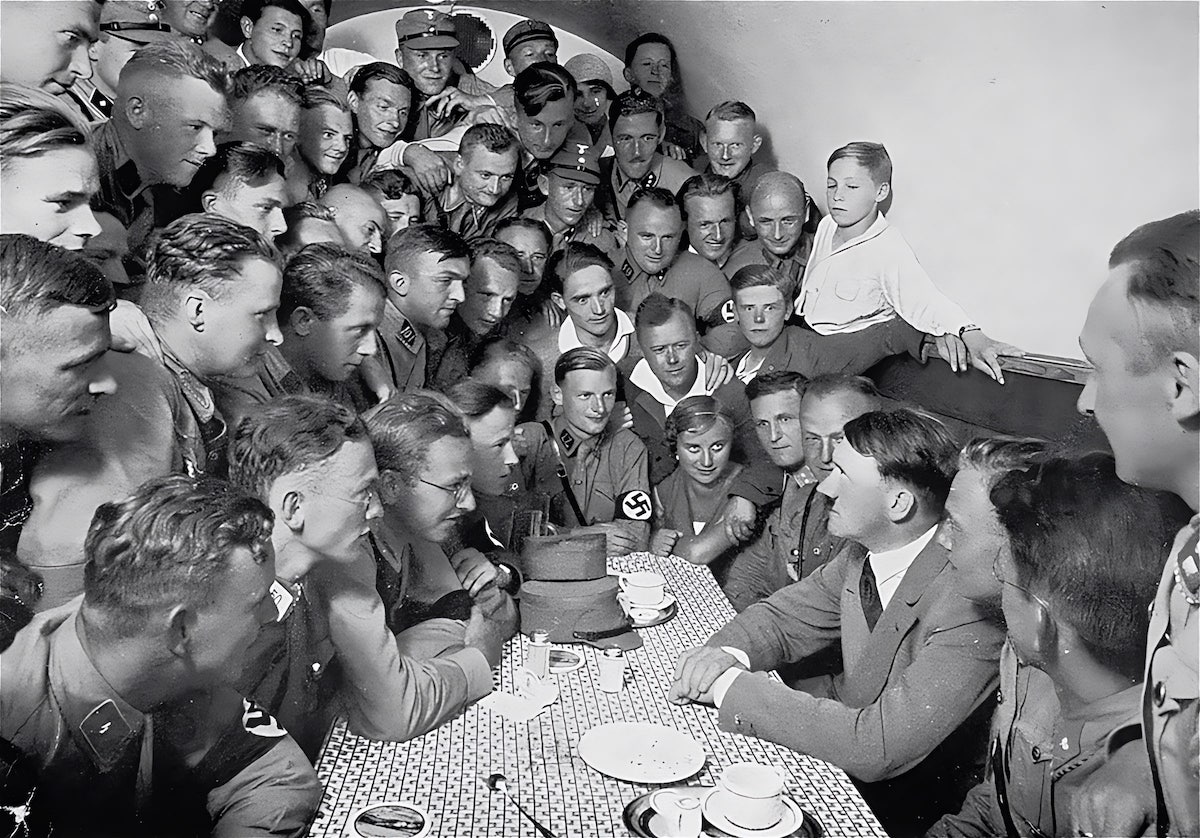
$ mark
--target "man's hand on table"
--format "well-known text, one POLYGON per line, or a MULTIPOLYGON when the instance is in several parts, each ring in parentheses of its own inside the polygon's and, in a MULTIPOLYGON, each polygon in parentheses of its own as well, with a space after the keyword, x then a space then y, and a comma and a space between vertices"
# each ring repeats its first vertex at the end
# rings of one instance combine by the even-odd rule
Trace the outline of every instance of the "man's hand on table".
POLYGON ((494 587, 485 590, 475 601, 472 607, 471 617, 465 629, 464 645, 480 649, 491 667, 499 666, 504 644, 516 633, 518 617, 517 610, 511 597, 494 587))
POLYGON ((745 669, 735 657, 722 649, 708 646, 704 646, 685 651, 676 663, 673 682, 668 692, 668 700, 677 704, 698 703, 714 705, 713 687, 718 678, 732 667, 745 669))

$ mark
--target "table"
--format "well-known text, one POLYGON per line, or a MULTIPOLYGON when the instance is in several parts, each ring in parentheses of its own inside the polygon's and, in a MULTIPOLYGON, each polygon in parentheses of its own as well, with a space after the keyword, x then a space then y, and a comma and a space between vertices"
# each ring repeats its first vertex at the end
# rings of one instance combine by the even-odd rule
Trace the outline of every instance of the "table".
MULTIPOLYGON (((434 731, 405 743, 374 742, 349 734, 343 721, 334 727, 316 768, 326 791, 310 835, 343 836, 352 813, 374 802, 401 800, 414 803, 432 814, 434 836, 538 836, 534 829, 503 794, 490 792, 484 780, 495 771, 507 774, 509 790, 525 808, 561 837, 628 835, 621 815, 627 803, 655 787, 617 781, 592 770, 576 753, 576 743, 592 726, 612 722, 651 722, 675 727, 702 743, 709 757, 703 769, 684 783, 714 785, 723 768, 734 762, 755 761, 782 767, 790 776, 786 790, 824 824, 827 836, 887 836, 845 773, 824 762, 762 740, 719 731, 716 709, 696 705, 676 706, 665 699, 674 664, 681 651, 703 643, 735 614, 708 569, 681 560, 639 553, 609 561, 611 572, 653 570, 662 573, 681 604, 677 617, 661 626, 639 630, 645 646, 626 655, 632 676, 622 694, 598 691, 597 651, 583 644, 569 647, 584 652, 584 667, 559 677, 560 700, 526 725, 517 725, 476 706, 434 731)), ((508 644, 497 677, 497 687, 510 691, 528 641, 520 635, 508 644)))

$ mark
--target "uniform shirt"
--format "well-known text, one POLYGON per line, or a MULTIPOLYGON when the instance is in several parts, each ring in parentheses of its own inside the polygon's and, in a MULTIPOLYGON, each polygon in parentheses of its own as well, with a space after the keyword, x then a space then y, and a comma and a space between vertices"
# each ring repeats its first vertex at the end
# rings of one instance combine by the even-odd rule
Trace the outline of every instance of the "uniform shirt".
POLYGON ((1073 798, 1085 781, 1120 747, 1140 747, 1139 712, 1140 684, 1087 705, 1074 717, 1063 716, 1052 679, 1040 670, 1020 663, 1010 643, 1006 643, 1000 657, 1000 691, 994 720, 988 777, 969 792, 960 811, 939 820, 927 833, 928 838, 982 838, 1010 834, 1032 838, 1062 834, 1069 823, 1073 798))
POLYGON ((92 81, 84 79, 77 79, 75 83, 59 96, 70 105, 79 111, 88 123, 93 124, 103 123, 112 117, 114 105, 113 99, 99 89, 92 81))
POLYGON ((425 220, 429 223, 435 223, 460 235, 469 242, 491 237, 501 220, 517 215, 517 193, 512 189, 492 207, 478 206, 467 201, 456 183, 452 183, 427 206, 425 220))
MULTIPOLYGON (((430 374, 429 381, 431 387, 443 391, 451 385, 469 376, 468 360, 475 347, 491 335, 477 335, 467 326, 456 311, 451 317, 445 332, 445 346, 430 374)), ((499 329, 494 328, 492 334, 498 333, 499 329)))
POLYGON ((621 251, 617 241, 615 228, 594 205, 588 208, 579 222, 573 226, 555 229, 555 225, 546 219, 545 203, 522 212, 523 217, 541 222, 547 225, 552 234, 551 253, 557 252, 564 249, 568 243, 575 242, 591 244, 597 247, 613 261, 621 251), (599 235, 592 235, 591 230, 592 224, 599 224, 600 231, 599 235))
POLYGON ((1197 540, 1200 533, 1200 516, 1196 516, 1176 537, 1152 607, 1148 639, 1143 710, 1144 726, 1150 757, 1157 772, 1159 794, 1169 822, 1169 835, 1176 836, 1200 834, 1200 798, 1197 741, 1200 684, 1198 636, 1200 577, 1197 540))
POLYGON ((307 394, 311 391, 308 385, 292 367, 277 347, 272 346, 256 360, 254 373, 244 377, 222 377, 213 380, 211 389, 218 408, 230 426, 236 428, 244 416, 255 406, 286 395, 307 394))
POLYGON ((208 698, 157 711, 152 716, 135 709, 109 686, 80 642, 79 600, 38 615, 0 659, 4 674, 4 694, 0 709, 0 735, 35 759, 40 775, 32 806, 51 821, 56 835, 198 835, 231 836, 302 835, 321 798, 321 786, 312 767, 296 743, 269 714, 225 688, 208 698))
MULTIPOLYGON (((597 193, 597 204, 612 221, 620 221, 626 217, 629 200, 636 191, 645 187, 662 187, 675 194, 690 177, 698 173, 685 163, 656 152, 646 174, 636 179, 627 177, 616 164, 616 156, 601 159, 601 187, 597 193)), ((590 138, 583 141, 590 143, 590 138)))
POLYGON ((932 281, 899 231, 881 214, 865 233, 834 248, 833 236, 839 228, 831 216, 824 218, 818 226, 812 252, 795 309, 816 332, 823 334, 855 332, 900 317, 920 331, 937 336, 955 333, 972 322, 963 309, 944 295, 932 281))
POLYGON ((687 302, 698 320, 710 326, 733 319, 730 287, 725 275, 712 263, 701 257, 685 251, 679 253, 666 270, 657 274, 649 274, 636 267, 626 252, 613 273, 618 308, 634 313, 642 301, 650 294, 655 292, 687 302))
POLYGON ((610 522, 618 518, 649 520, 651 512, 645 445, 633 432, 626 429, 581 440, 574 431, 568 429, 561 416, 550 421, 558 446, 544 434, 525 434, 528 447, 527 467, 529 471, 528 484, 551 494, 551 517, 556 524, 576 526, 610 522), (566 469, 566 480, 584 516, 581 522, 574 514, 558 474, 560 463, 559 451, 566 469), (625 502, 639 518, 635 518, 622 508, 625 502))
POLYGON ((411 392, 425 387, 429 349, 424 334, 408 320, 389 298, 385 303, 384 314, 378 331, 379 343, 379 360, 388 374, 396 392, 411 392))
POLYGON ((795 250, 782 258, 768 251, 761 241, 745 241, 735 247, 723 269, 726 276, 733 277, 741 268, 753 265, 766 265, 775 268, 792 280, 796 288, 799 288, 807 265, 810 261, 814 238, 809 232, 803 232, 795 250))
MULTIPOLYGON (((750 163, 735 177, 730 180, 739 186, 735 205, 738 237, 746 242, 758 237, 753 223, 749 220, 746 211, 756 185, 760 177, 771 169, 757 160, 751 159, 750 163)), ((694 167, 703 173, 715 173, 707 154, 695 160, 694 167)))

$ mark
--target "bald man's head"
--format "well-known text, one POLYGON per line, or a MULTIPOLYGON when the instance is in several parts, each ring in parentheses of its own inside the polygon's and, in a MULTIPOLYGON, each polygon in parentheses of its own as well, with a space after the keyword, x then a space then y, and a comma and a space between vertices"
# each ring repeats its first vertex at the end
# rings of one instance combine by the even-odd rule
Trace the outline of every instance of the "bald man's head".
POLYGON ((377 255, 383 251, 383 232, 386 228, 386 214, 381 204, 369 193, 360 187, 350 184, 339 184, 330 188, 320 202, 332 212, 348 247, 377 255))
POLYGON ((803 183, 794 175, 780 170, 764 174, 758 181, 750 198, 749 210, 758 235, 767 249, 776 256, 785 257, 793 255, 802 240, 803 229, 807 211, 807 196, 803 183))

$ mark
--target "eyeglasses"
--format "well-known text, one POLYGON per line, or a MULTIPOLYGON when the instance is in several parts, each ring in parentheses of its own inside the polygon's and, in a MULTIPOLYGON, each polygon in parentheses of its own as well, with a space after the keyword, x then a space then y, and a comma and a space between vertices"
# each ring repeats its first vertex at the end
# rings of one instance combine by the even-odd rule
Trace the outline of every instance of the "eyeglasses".
POLYGON ((361 498, 348 498, 338 495, 321 492, 309 489, 307 493, 320 497, 337 500, 357 506, 364 512, 370 509, 373 504, 379 497, 378 490, 374 487, 369 487, 361 498))
POLYGON ((422 478, 418 478, 418 482, 454 495, 455 506, 462 506, 472 494, 470 478, 466 478, 453 486, 446 486, 426 480, 422 478))
POLYGON ((1001 575, 1000 568, 1000 558, 1003 552, 998 552, 993 561, 993 574, 997 580, 1002 585, 1007 585, 1019 591, 1029 598, 1037 602, 1040 606, 1048 611, 1052 611, 1051 605, 1044 599, 1027 588, 1005 578, 1001 575))

